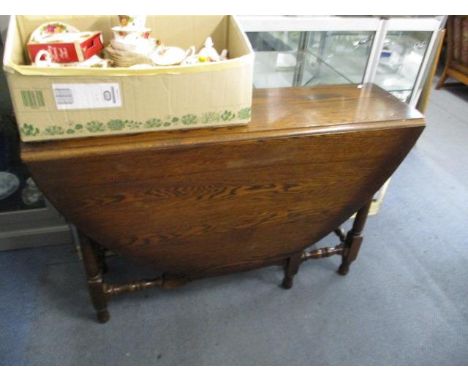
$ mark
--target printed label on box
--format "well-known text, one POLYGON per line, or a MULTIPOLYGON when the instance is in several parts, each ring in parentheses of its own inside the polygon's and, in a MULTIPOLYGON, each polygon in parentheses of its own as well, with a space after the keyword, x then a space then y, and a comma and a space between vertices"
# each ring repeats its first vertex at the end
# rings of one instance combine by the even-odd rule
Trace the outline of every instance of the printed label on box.
POLYGON ((118 83, 107 83, 79 84, 75 83, 71 84, 59 83, 61 84, 52 84, 53 92, 56 104, 57 110, 85 109, 108 108, 114 108, 122 106, 120 87, 118 83))

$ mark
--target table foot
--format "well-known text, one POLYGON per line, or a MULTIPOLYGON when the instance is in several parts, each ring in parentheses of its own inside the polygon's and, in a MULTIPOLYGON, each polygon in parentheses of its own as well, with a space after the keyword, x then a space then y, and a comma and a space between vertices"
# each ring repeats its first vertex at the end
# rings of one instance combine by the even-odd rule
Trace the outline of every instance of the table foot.
POLYGON ((349 270, 349 264, 342 263, 336 272, 340 275, 344 276, 348 274, 349 270))
POLYGON ((293 280, 299 269, 299 267, 302 261, 302 253, 298 253, 288 258, 285 269, 285 273, 284 278, 282 283, 282 287, 285 289, 291 289, 293 285, 293 280))
POLYGON ((291 289, 293 285, 293 277, 291 277, 285 276, 281 285, 283 289, 291 289))
POLYGON ((102 310, 104 311, 98 311, 97 314, 97 319, 99 323, 106 323, 110 318, 109 312, 106 310, 102 310))

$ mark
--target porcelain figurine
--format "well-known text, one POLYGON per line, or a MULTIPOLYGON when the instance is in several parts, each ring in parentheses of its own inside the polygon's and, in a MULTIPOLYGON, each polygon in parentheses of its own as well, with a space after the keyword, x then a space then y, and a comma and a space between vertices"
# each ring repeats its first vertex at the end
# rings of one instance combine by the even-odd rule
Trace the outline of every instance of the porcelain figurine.
MULTIPOLYGON (((192 65, 202 63, 213 62, 217 62, 210 58, 210 52, 205 50, 202 50, 206 48, 202 48, 198 54, 194 54, 196 48, 192 47, 190 48, 193 52, 192 54, 188 54, 181 64, 182 65, 192 65)), ((227 59, 228 52, 225 48, 221 53, 221 54, 216 57, 214 54, 211 54, 211 57, 218 58, 218 61, 222 61, 227 59)), ((210 45, 208 42, 208 46, 210 45)))
POLYGON ((214 47, 214 45, 211 37, 208 37, 205 41, 204 46, 199 52, 199 56, 208 58, 211 61, 220 61, 220 56, 214 47))

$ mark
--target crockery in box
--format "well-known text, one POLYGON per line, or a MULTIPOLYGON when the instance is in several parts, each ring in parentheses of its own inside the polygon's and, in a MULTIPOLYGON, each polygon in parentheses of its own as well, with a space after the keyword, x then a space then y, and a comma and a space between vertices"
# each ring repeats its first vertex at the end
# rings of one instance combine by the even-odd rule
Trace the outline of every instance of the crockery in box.
POLYGON ((84 61, 95 55, 100 53, 103 47, 101 32, 96 31, 88 32, 80 32, 74 27, 65 23, 57 22, 53 22, 44 24, 37 28, 31 35, 30 39, 27 44, 27 49, 31 62, 36 62, 36 56, 39 52, 44 50, 49 52, 54 63, 67 63, 84 61))
MULTIPOLYGON (((247 37, 233 16, 147 16, 146 23, 154 35, 168 47, 179 47, 185 50, 193 45, 197 53, 203 48, 207 36, 211 36, 216 52, 229 51, 229 59, 198 64, 186 65, 157 66, 152 62, 131 62, 115 52, 114 59, 119 58, 131 68, 117 67, 38 67, 30 65, 24 55, 25 39, 45 20, 38 16, 17 16, 11 18, 5 49, 4 66, 22 141, 38 141, 107 135, 144 133, 165 130, 244 125, 250 121, 252 94, 253 52, 247 37)), ((82 30, 104 30, 105 45, 109 45, 113 36, 110 27, 118 23, 117 16, 56 16, 60 22, 75 25, 82 30)))

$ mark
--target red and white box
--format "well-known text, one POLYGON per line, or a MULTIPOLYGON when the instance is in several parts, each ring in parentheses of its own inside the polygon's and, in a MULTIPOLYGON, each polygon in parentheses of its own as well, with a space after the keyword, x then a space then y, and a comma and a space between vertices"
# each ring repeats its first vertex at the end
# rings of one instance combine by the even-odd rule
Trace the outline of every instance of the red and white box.
POLYGON ((36 56, 39 51, 44 50, 48 51, 51 55, 53 63, 64 63, 81 62, 86 60, 95 55, 100 53, 104 46, 103 45, 102 36, 101 32, 82 32, 80 33, 72 33, 77 36, 75 39, 68 41, 59 41, 51 39, 51 41, 43 42, 28 42, 27 47, 31 62, 35 61, 36 56))

